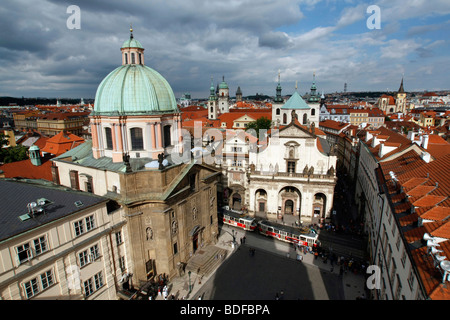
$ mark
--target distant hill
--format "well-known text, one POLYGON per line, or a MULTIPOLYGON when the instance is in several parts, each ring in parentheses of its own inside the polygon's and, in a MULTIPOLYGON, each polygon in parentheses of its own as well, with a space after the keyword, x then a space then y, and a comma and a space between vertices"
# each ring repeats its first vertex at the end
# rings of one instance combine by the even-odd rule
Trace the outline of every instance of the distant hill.
MULTIPOLYGON (((0 106, 7 106, 10 104, 15 104, 19 106, 32 105, 56 105, 58 99, 54 98, 42 98, 38 97, 34 98, 28 98, 22 97, 22 98, 2 96, 0 99, 0 106)), ((58 100, 60 100, 61 104, 71 104, 75 105, 80 103, 80 99, 62 98, 58 100)), ((89 99, 84 99, 85 103, 93 102, 89 99)))

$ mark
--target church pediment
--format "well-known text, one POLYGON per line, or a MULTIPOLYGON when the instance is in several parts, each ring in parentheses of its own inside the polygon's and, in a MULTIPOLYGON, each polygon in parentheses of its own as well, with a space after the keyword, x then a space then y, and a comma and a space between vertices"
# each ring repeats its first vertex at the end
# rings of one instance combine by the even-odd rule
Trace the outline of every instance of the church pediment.
POLYGON ((291 124, 281 129, 280 130, 279 134, 280 138, 282 137, 286 137, 307 138, 313 138, 313 135, 304 128, 301 127, 291 123, 291 124))

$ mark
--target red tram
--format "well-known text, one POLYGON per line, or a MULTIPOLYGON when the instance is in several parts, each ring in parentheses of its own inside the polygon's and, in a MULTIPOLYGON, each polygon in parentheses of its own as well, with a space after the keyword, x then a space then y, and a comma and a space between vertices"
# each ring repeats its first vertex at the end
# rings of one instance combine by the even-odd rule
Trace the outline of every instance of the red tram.
POLYGON ((258 222, 258 231, 265 236, 272 237, 276 239, 281 241, 313 247, 320 245, 320 241, 318 239, 318 234, 314 232, 309 228, 300 228, 292 227, 264 220, 258 222))
POLYGON ((226 224, 244 229, 244 230, 253 231, 256 229, 257 225, 255 219, 249 216, 245 216, 241 214, 238 212, 225 209, 221 209, 221 213, 223 216, 222 220, 224 224, 226 224))

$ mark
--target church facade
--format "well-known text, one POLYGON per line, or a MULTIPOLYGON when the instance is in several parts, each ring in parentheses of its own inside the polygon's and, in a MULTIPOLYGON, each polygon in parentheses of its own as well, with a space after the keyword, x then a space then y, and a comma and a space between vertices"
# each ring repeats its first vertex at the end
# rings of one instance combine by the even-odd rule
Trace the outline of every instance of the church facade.
POLYGON ((266 145, 256 152, 251 152, 249 158, 250 168, 248 176, 248 187, 249 210, 253 215, 273 219, 294 220, 300 224, 320 223, 328 220, 331 216, 335 185, 337 181, 336 174, 336 165, 337 157, 325 139, 317 136, 314 122, 309 126, 302 125, 295 116, 295 111, 292 109, 291 122, 287 125, 272 130, 270 139, 266 145))

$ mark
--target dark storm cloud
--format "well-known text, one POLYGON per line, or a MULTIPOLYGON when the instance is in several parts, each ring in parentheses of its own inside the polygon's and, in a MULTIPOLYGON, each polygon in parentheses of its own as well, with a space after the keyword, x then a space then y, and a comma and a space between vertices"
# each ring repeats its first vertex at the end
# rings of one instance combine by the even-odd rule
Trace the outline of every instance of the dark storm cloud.
POLYGON ((285 33, 281 32, 270 32, 262 35, 259 38, 258 44, 262 47, 267 47, 276 49, 280 49, 288 47, 292 44, 289 38, 285 33))
MULTIPOLYGON (((359 70, 365 65, 368 73, 378 70, 382 73, 392 69, 392 65, 380 66, 374 61, 369 61, 372 55, 379 54, 380 48, 386 47, 384 54, 396 58, 400 49, 407 49, 402 40, 391 44, 387 35, 382 33, 378 38, 368 33, 353 35, 354 39, 334 38, 336 26, 326 24, 318 26, 305 25, 303 34, 283 33, 283 26, 296 25, 303 21, 303 14, 299 7, 305 3, 310 4, 308 15, 313 13, 315 0, 241 0, 219 1, 191 0, 154 0, 150 1, 128 0, 16 0, 3 2, 0 8, 0 74, 5 75, 0 81, 0 95, 47 95, 55 96, 94 97, 98 84, 110 72, 121 64, 120 46, 129 36, 129 25, 133 23, 134 35, 144 46, 146 64, 162 74, 171 85, 177 97, 186 92, 191 92, 194 97, 208 97, 211 75, 216 85, 224 75, 233 96, 238 85, 247 94, 266 92, 274 95, 278 69, 282 70, 282 79, 293 88, 296 80, 303 84, 310 80, 314 68, 317 72, 317 81, 326 77, 329 82, 340 81, 342 72, 360 74, 359 70), (78 5, 81 11, 81 30, 70 30, 65 26, 69 15, 66 11, 69 5, 78 5), (340 68, 345 63, 346 68, 340 68)), ((424 42, 412 47, 420 57, 425 57, 432 51, 424 42)), ((353 16, 344 13, 339 21, 353 16)), ((309 20, 317 18, 311 15, 309 20)))

